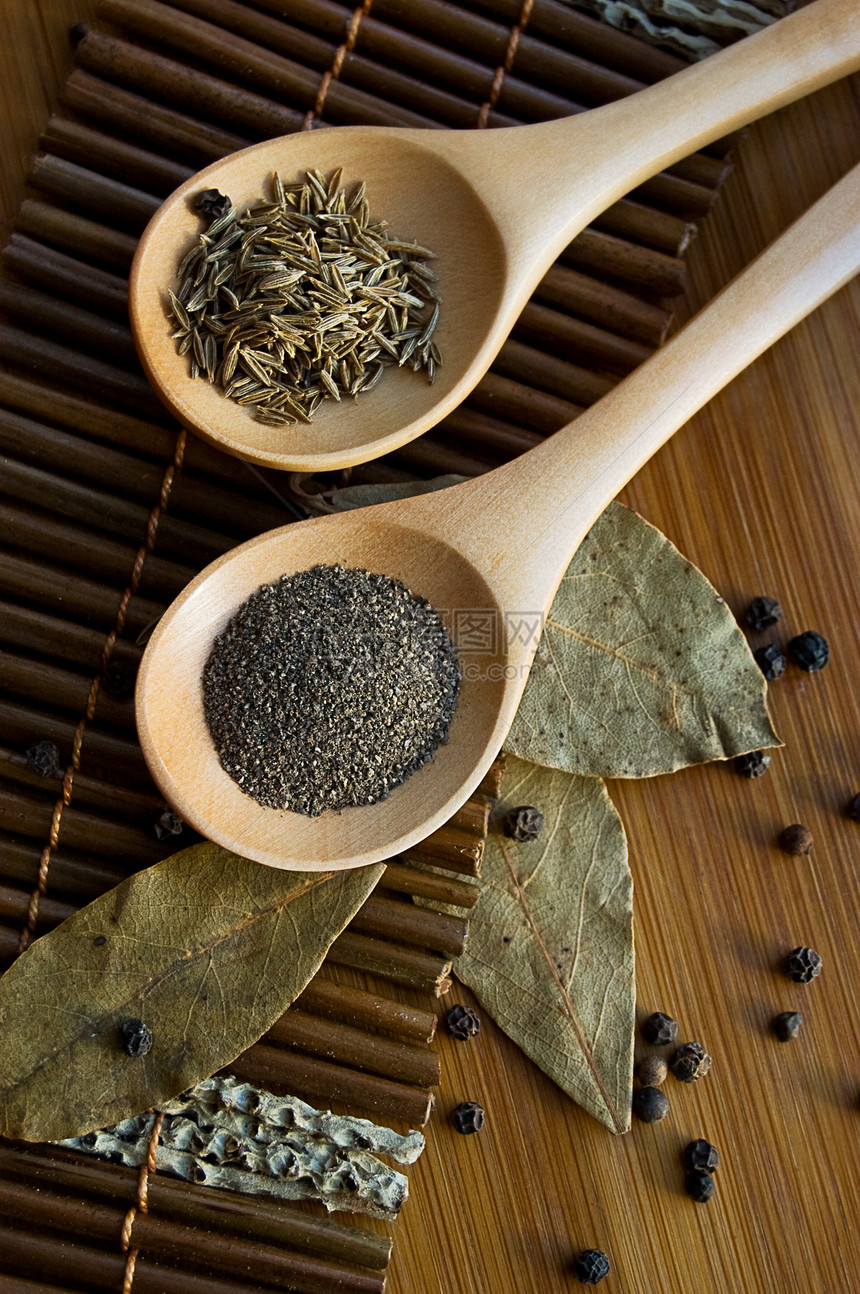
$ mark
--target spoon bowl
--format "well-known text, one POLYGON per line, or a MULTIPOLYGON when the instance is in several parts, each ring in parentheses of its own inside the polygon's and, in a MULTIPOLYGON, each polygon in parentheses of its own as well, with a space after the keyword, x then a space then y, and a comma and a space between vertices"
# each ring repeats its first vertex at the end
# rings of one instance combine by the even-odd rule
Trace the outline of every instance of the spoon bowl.
POLYGON ((441 492, 293 524, 251 540, 204 570, 166 612, 144 653, 136 693, 138 729, 150 770, 166 798, 192 826, 224 847, 269 865, 306 870, 340 869, 391 858, 442 825, 477 786, 504 741, 525 685, 544 616, 573 553, 603 508, 648 458, 709 398, 860 268, 860 170, 858 165, 668 343, 578 419, 528 453, 485 476, 441 492), (461 652, 465 680, 446 746, 381 803, 309 818, 284 810, 265 809, 240 791, 220 767, 203 715, 201 675, 213 641, 235 611, 260 585, 319 563, 339 564, 394 576, 451 618, 456 646, 458 613, 490 619, 496 630, 496 645, 481 653, 461 652))
POLYGON ((141 361, 155 389, 180 422, 218 447, 256 463, 297 471, 331 470, 363 462, 398 448, 434 425, 465 398, 489 367, 533 289, 560 252, 600 212, 648 178, 711 141, 860 67, 859 0, 817 0, 811 5, 710 58, 629 97, 566 119, 497 130, 406 130, 382 127, 339 127, 294 134, 255 145, 216 162, 185 183, 159 209, 142 236, 130 275, 130 317, 141 361), (240 210, 266 196, 273 171, 289 183, 311 168, 327 172, 341 167, 345 184, 366 180, 372 217, 385 219, 396 237, 416 241, 435 252, 442 302, 436 334, 443 361, 432 386, 423 374, 391 367, 375 389, 353 400, 325 401, 309 425, 274 428, 256 422, 252 414, 202 379, 191 379, 187 358, 177 355, 165 306, 181 259, 202 227, 190 201, 201 189, 218 188, 240 210))

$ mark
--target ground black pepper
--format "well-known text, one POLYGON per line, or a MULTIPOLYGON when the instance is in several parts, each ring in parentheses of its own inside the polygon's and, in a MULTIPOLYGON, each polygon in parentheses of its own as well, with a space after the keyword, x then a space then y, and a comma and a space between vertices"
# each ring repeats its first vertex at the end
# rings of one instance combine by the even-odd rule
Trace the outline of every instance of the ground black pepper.
POLYGON ((572 1266, 573 1274, 581 1283, 594 1286, 601 1282, 610 1273, 610 1264, 607 1256, 602 1250, 588 1249, 578 1254, 574 1260, 572 1266))
POLYGON ((129 1056, 138 1058, 144 1056, 151 1050, 153 1043, 152 1032, 140 1019, 127 1019, 121 1023, 120 1028, 124 1049, 129 1056))
POLYGON ((462 1102, 451 1113, 451 1121, 456 1130, 463 1135, 468 1135, 476 1133, 482 1128, 484 1119, 484 1111, 482 1106, 476 1102, 462 1102))
POLYGON ((786 853, 792 856, 802 856, 811 854, 813 846, 813 837, 811 831, 801 824, 793 824, 788 826, 780 833, 779 840, 780 848, 786 853))
POLYGON ((685 1179, 685 1189, 688 1196, 698 1203, 704 1203, 710 1200, 715 1194, 716 1186, 712 1176, 706 1171, 693 1171, 687 1173, 685 1179))
POLYGON ((670 1108, 668 1099, 660 1089, 655 1087, 639 1087, 634 1090, 632 1100, 632 1113, 639 1120, 646 1123, 653 1123, 661 1120, 667 1116, 670 1108))
POLYGON ((794 981, 800 983, 807 983, 820 974, 822 969, 822 960, 818 953, 808 947, 801 946, 791 951, 787 956, 784 963, 785 973, 794 981))
POLYGON ((454 1038, 464 1041, 476 1036, 479 1032, 481 1027, 480 1017, 473 1009, 458 1003, 448 1011, 445 1020, 447 1030, 454 1038))
POLYGON ((752 600, 747 609, 745 616, 746 623, 754 631, 763 631, 778 622, 782 617, 782 609, 776 600, 767 596, 758 596, 752 600))
POLYGON ((533 841, 539 834, 543 826, 544 818, 542 812, 531 806, 521 806, 508 810, 503 819, 502 827, 504 835, 518 842, 533 841))
POLYGON ((780 677, 785 671, 787 662, 784 654, 776 644, 770 644, 756 650, 753 654, 756 662, 767 681, 773 681, 780 677))
POLYGON ((677 1036, 678 1025, 676 1021, 666 1014, 661 1012, 654 1012, 642 1023, 642 1036, 650 1045, 664 1046, 674 1042, 677 1036))
POLYGON ((691 1083, 705 1076, 710 1070, 713 1061, 701 1044, 697 1042, 688 1042, 679 1047, 673 1055, 670 1061, 670 1068, 675 1078, 682 1082, 691 1083))
POLYGON ((224 770, 259 804, 316 816, 325 810, 377 803, 425 764, 446 738, 457 700, 461 676, 456 654, 438 614, 429 603, 389 576, 338 566, 319 565, 264 586, 245 601, 216 640, 203 674, 204 712, 224 770))
POLYGON ((783 1012, 774 1017, 772 1023, 772 1029, 777 1039, 782 1042, 789 1042, 798 1036, 803 1019, 802 1013, 796 1012, 783 1012))
POLYGON ((716 1147, 704 1139, 697 1139, 689 1142, 683 1153, 683 1162, 686 1169, 690 1172, 703 1172, 711 1174, 720 1166, 720 1154, 716 1147))
POLYGON ((789 640, 787 649, 789 656, 800 668, 808 672, 817 672, 824 668, 829 658, 829 647, 827 642, 819 633, 812 631, 807 631, 789 640))
POLYGON ((765 754, 760 749, 740 756, 734 760, 735 770, 741 775, 749 779, 760 777, 767 771, 771 761, 771 757, 765 754))

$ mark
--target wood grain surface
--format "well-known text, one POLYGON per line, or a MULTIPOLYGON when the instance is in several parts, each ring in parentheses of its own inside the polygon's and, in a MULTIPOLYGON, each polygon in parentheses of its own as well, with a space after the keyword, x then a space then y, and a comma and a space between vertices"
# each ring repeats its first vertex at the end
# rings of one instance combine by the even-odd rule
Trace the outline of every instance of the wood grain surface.
MULTIPOLYGON (((860 828, 843 811, 860 786, 860 661, 856 588, 860 557, 860 475, 857 470, 860 397, 860 282, 854 281, 735 381, 664 448, 622 495, 706 573, 739 617, 752 596, 766 592, 781 601, 785 619, 753 645, 816 628, 831 642, 831 662, 820 675, 791 668, 772 688, 772 715, 784 742, 765 777, 748 782, 724 764, 610 788, 628 833, 634 877, 639 1017, 661 1008, 678 1018, 681 1038, 702 1041, 715 1059, 710 1076, 690 1087, 669 1079, 670 1117, 617 1139, 571 1104, 487 1019, 479 1037, 464 1044, 440 1037, 444 1079, 428 1131, 428 1149, 411 1174, 411 1196, 396 1231, 388 1294, 561 1294, 579 1287, 569 1271, 572 1255, 586 1246, 605 1249, 613 1269, 603 1288, 616 1294, 684 1294, 691 1290, 746 1294, 852 1294, 860 1289, 860 1229, 857 1160, 860 1147, 860 943, 858 939, 860 828), (722 1154, 715 1199, 703 1207, 684 1197, 679 1152, 697 1135, 715 1142, 722 1154), (821 977, 807 986, 793 984, 779 971, 782 955, 798 944, 810 944, 825 960, 821 977), (466 1098, 483 1103, 487 1121, 478 1136, 460 1137, 446 1122, 451 1108, 466 1098), (809 859, 789 859, 775 845, 779 831, 792 821, 807 824, 816 841, 809 859), (799 1040, 780 1045, 768 1031, 772 1015, 791 1008, 805 1015, 799 1040)), ((701 303, 860 158, 860 80, 854 78, 783 111, 748 131, 734 173, 691 251, 692 297, 701 303)), ((5 228, 21 200, 28 159, 69 62, 65 27, 93 10, 88 0, 4 0, 2 191, 5 228)), ((470 996, 457 985, 439 1010, 470 996)))

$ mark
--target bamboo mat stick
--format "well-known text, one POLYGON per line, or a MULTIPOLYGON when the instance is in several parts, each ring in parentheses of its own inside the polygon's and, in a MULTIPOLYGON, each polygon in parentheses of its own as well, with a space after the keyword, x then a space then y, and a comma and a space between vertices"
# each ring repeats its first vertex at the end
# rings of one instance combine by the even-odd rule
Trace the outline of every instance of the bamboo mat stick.
POLYGON ((361 1070, 400 1082, 426 1088, 438 1085, 441 1075, 439 1055, 428 1046, 389 1038, 342 1022, 329 1019, 291 1007, 261 1039, 264 1044, 294 1048, 316 1056, 322 1056, 338 1064, 361 1070))
MULTIPOLYGON (((93 776, 105 776, 108 771, 116 780, 125 779, 135 787, 152 785, 139 745, 90 727, 83 746, 83 768, 93 776)), ((26 749, 36 741, 49 740, 55 742, 61 750, 61 758, 66 764, 70 756, 75 724, 68 719, 19 705, 0 697, 0 728, 5 740, 26 749)), ((93 841, 86 840, 82 847, 88 852, 94 851, 93 841)))
POLYGON ((540 305, 533 300, 525 306, 515 325, 513 337, 553 347, 571 362, 583 368, 595 365, 620 377, 625 375, 651 354, 651 348, 544 305, 540 305))
MULTIPOLYGON (((29 607, 9 602, 0 602, 0 636, 10 646, 32 649, 37 642, 44 654, 71 665, 80 665, 92 670, 100 666, 104 642, 104 633, 69 619, 61 619, 29 607)), ((123 662, 136 666, 141 652, 131 644, 118 639, 115 651, 123 662)))
MULTIPOLYGON (((686 62, 676 55, 650 45, 596 18, 558 3, 536 4, 529 21, 530 32, 555 47, 571 49, 600 63, 620 70, 647 83, 661 79, 683 68, 686 62)), ((518 0, 485 0, 484 8, 506 22, 514 22, 519 15, 518 0)))
POLYGON ((484 844, 483 839, 476 839, 458 828, 447 824, 403 854, 403 860, 427 863, 464 874, 479 876, 484 844))
MULTIPOLYGON (((283 1200, 273 1201, 263 1196, 235 1198, 234 1193, 196 1186, 162 1174, 150 1175, 147 1200, 153 1214, 166 1214, 209 1230, 221 1231, 235 1227, 244 1237, 274 1243, 383 1271, 390 1258, 392 1242, 389 1237, 304 1211, 283 1200)), ((120 1165, 106 1165, 79 1158, 58 1147, 49 1149, 21 1145, 0 1147, 0 1170, 2 1174, 69 1190, 82 1195, 115 1196, 132 1204, 137 1198, 139 1172, 120 1165)))
POLYGON ((94 357, 87 352, 74 349, 7 325, 0 325, 0 350, 6 362, 30 375, 37 374, 51 382, 94 393, 99 398, 117 402, 124 407, 146 412, 159 412, 157 398, 143 377, 123 370, 94 357))
POLYGON ((65 296, 107 315, 125 322, 128 316, 128 295, 126 279, 95 267, 19 233, 14 233, 2 252, 2 261, 5 268, 21 278, 65 296))
POLYGON ((435 1035, 436 1025, 435 1014, 388 999, 362 989, 332 980, 323 972, 313 978, 296 1000, 295 1006, 319 1015, 338 1018, 356 1026, 378 1029, 415 1041, 430 1043, 435 1035))
POLYGON ((451 877, 442 876, 402 863, 388 863, 380 884, 387 890, 471 909, 477 901, 480 891, 478 887, 451 877))
POLYGON ((79 122, 54 115, 49 120, 40 138, 40 148, 45 152, 80 166, 94 169, 100 173, 143 189, 145 193, 165 197, 192 175, 192 168, 180 164, 155 152, 133 145, 79 122))
POLYGON ((540 282, 534 296, 540 301, 567 311, 573 311, 589 321, 623 337, 651 348, 661 345, 665 338, 672 316, 670 311, 644 301, 620 287, 612 287, 566 266, 554 265, 540 282))
MULTIPOLYGON (((22 923, 26 924, 30 895, 11 886, 0 884, 0 917, 3 921, 20 927, 22 923)), ((44 895, 40 901, 39 915, 40 925, 46 929, 55 927, 77 911, 76 905, 44 895)))
MULTIPOLYGON (((82 803, 114 815, 127 824, 137 818, 148 823, 157 812, 164 811, 164 802, 160 795, 110 783, 78 773, 75 780, 77 800, 82 803)), ((0 746, 0 767, 3 777, 54 795, 61 782, 61 776, 48 777, 31 769, 24 755, 17 751, 0 746)), ((114 885, 128 873, 103 862, 99 865, 98 876, 102 892, 114 885)), ((88 865, 87 870, 92 872, 92 866, 88 865)))
MULTIPOLYGON (((91 687, 91 680, 87 675, 75 673, 70 670, 0 650, 0 688, 20 698, 24 698, 56 708, 69 710, 76 715, 85 711, 91 687)), ((134 709, 132 700, 119 701, 106 694, 99 694, 99 712, 104 721, 133 733, 135 729, 134 709)))
POLYGON ((696 225, 688 220, 640 203, 625 197, 601 213, 592 221, 598 230, 638 243, 673 257, 680 257, 687 249, 696 232, 696 225))
MULTIPOLYGON (((98 856, 114 857, 121 856, 130 869, 135 865, 145 867, 152 863, 153 848, 151 838, 142 830, 91 813, 72 804, 65 809, 63 815, 63 843, 66 848, 86 850, 98 856)), ((2 820, 14 822, 16 834, 38 838, 46 838, 50 829, 53 806, 52 802, 27 796, 19 792, 3 788, 0 792, 0 813, 2 820)))
POLYGON ((114 320, 108 320, 87 310, 43 292, 36 288, 0 279, 0 309, 7 315, 39 334, 49 333, 59 338, 72 340, 83 349, 101 353, 127 368, 138 368, 137 355, 130 328, 114 320))
POLYGON ((65 251, 76 251, 113 270, 129 271, 138 240, 129 234, 114 230, 103 224, 66 211, 35 199, 26 199, 22 204, 16 222, 16 229, 33 238, 65 251))
POLYGON ((336 939, 328 951, 327 958, 329 962, 378 975, 399 984, 441 997, 450 990, 450 961, 415 948, 402 947, 364 934, 354 932, 348 929, 336 939))
POLYGON ((671 297, 679 295, 683 290, 686 267, 680 258, 626 240, 595 228, 589 227, 581 232, 561 255, 561 261, 575 268, 609 275, 613 278, 637 285, 658 296, 671 297))
POLYGON ((514 337, 508 338, 497 355, 493 368, 495 373, 583 407, 596 403, 615 384, 612 380, 589 369, 558 358, 534 347, 528 346, 514 337))
POLYGON ((567 422, 572 421, 582 410, 581 406, 529 387, 491 371, 482 378, 469 397, 467 406, 507 420, 536 432, 552 434, 567 422))
POLYGON ((384 897, 374 892, 361 907, 350 924, 350 928, 359 932, 431 949, 448 957, 457 957, 463 952, 468 934, 468 921, 415 906, 398 898, 384 897))
POLYGON ((121 181, 101 175, 90 167, 47 154, 41 154, 34 159, 28 178, 29 184, 59 202, 69 202, 73 205, 100 214, 101 220, 114 222, 137 233, 141 232, 160 205, 159 198, 121 181))
POLYGON ((384 460, 400 467, 409 468, 414 476, 428 477, 452 474, 470 477, 481 474, 487 470, 487 462, 483 458, 454 449, 440 441, 435 435, 425 435, 403 446, 384 460))

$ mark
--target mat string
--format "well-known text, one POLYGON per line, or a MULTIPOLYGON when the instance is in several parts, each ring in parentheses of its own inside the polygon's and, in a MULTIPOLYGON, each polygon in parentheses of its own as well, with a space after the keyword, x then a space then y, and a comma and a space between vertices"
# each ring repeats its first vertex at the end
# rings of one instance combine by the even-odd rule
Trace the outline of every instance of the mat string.
POLYGON ((183 464, 187 435, 184 429, 178 433, 173 462, 165 470, 158 501, 149 514, 145 540, 137 551, 129 582, 121 597, 114 625, 104 641, 99 668, 90 686, 84 715, 76 725, 70 762, 64 773, 62 794, 54 804, 48 842, 41 853, 36 885, 29 898, 26 926, 20 934, 17 952, 25 952, 35 934, 41 897, 46 893, 50 861, 58 845, 63 812, 71 803, 74 779, 79 770, 84 735, 94 716, 101 685, 117 641, 123 631, 131 598, 137 593, 146 557, 154 550, 160 518, 166 509, 171 489, 183 464))
POLYGON ((487 127, 490 113, 497 103, 501 92, 505 76, 511 72, 515 58, 520 38, 524 32, 531 16, 534 0, 524 0, 518 19, 511 30, 503 63, 496 68, 487 100, 482 104, 478 114, 477 126, 482 129, 487 127))
POLYGON ((138 1191, 136 1203, 130 1208, 124 1219, 121 1232, 121 1249, 127 1256, 122 1288, 122 1294, 130 1294, 132 1286, 139 1249, 131 1247, 131 1238, 134 1221, 138 1213, 146 1214, 148 1210, 148 1191, 150 1176, 155 1175, 157 1148, 165 1113, 159 1112, 154 1122, 147 1148, 146 1158, 140 1170, 138 1181, 138 1191))
POLYGON ((374 0, 363 0, 362 4, 356 7, 351 16, 345 41, 336 49, 331 68, 323 74, 313 108, 305 115, 302 126, 303 131, 311 129, 314 119, 321 117, 328 91, 332 82, 339 79, 345 58, 354 49, 362 18, 369 14, 374 0))

